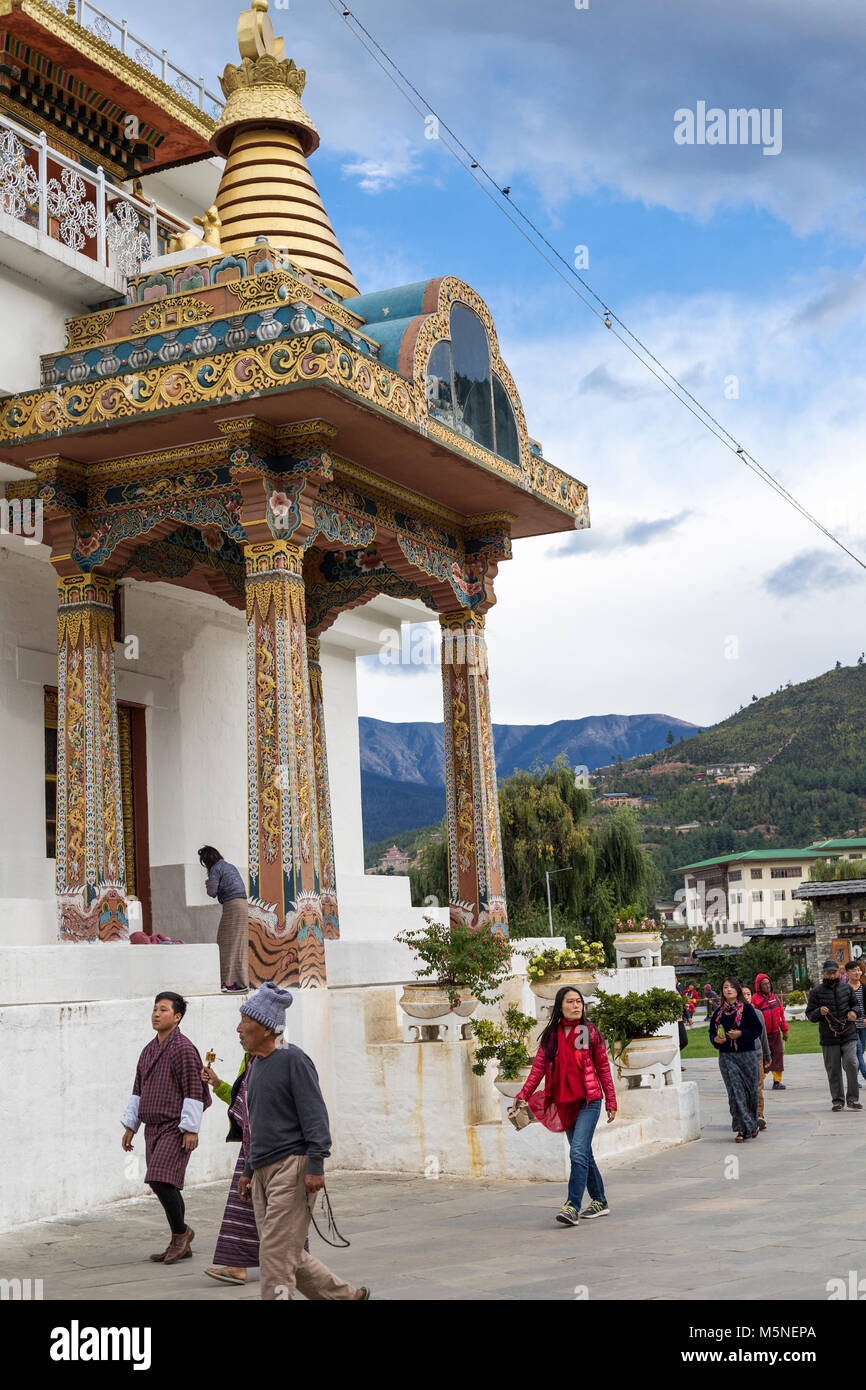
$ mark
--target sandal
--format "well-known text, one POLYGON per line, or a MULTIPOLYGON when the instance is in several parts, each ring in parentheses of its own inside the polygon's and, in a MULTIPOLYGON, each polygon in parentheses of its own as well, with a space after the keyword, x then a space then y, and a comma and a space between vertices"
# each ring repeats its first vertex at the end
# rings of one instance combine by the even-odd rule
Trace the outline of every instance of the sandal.
POLYGON ((209 1267, 204 1270, 206 1274, 218 1281, 236 1285, 245 1285, 247 1281, 246 1278, 240 1278, 232 1274, 224 1267, 221 1266, 217 1267, 209 1267))
POLYGON ((735 1143, 744 1143, 746 1138, 745 1134, 741 1133, 736 1136, 735 1143))

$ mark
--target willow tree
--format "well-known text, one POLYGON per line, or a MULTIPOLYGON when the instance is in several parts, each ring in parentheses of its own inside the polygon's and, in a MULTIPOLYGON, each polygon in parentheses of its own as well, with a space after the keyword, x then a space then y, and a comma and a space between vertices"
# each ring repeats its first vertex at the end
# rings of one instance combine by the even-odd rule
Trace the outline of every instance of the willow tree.
POLYGON ((634 903, 642 914, 648 914, 650 910, 654 875, 650 862, 640 846, 640 826, 633 809, 626 805, 617 808, 600 823, 597 832, 597 873, 608 885, 616 907, 621 907, 634 903))
POLYGON ((583 915, 595 875, 595 850, 590 822, 590 799, 586 790, 576 785, 575 775, 563 754, 552 766, 531 772, 518 772, 503 782, 499 792, 502 849, 509 916, 516 929, 531 912, 532 903, 546 902, 548 874, 551 903, 565 910, 571 918, 583 915))
MULTIPOLYGON (((499 790, 501 842, 510 930, 514 936, 545 934, 548 922, 548 885, 555 934, 601 941, 612 963, 615 918, 626 904, 635 904, 640 913, 649 913, 655 868, 641 849, 639 824, 631 808, 618 808, 593 827, 591 794, 579 785, 564 753, 549 767, 517 772, 501 783, 499 790)), ((447 836, 426 845, 410 874, 413 902, 448 901, 447 836)))

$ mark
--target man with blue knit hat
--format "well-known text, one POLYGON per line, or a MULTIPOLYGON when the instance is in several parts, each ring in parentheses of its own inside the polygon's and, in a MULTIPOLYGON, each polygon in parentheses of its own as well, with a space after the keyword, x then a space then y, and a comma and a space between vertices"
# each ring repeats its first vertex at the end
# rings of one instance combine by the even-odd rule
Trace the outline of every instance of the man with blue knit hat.
POLYGON ((239 1179, 238 1192, 243 1201, 253 1201, 260 1242, 261 1297, 265 1300, 293 1299, 296 1288, 309 1300, 363 1300, 370 1297, 367 1288, 357 1289, 339 1278, 304 1249, 312 1211, 318 1192, 324 1187, 324 1159, 329 1156, 331 1144, 328 1116, 314 1063, 298 1046, 277 1044, 285 1029, 285 1013, 292 1003, 292 994, 267 981, 240 1006, 241 1018, 237 1031, 243 1048, 252 1058, 248 1073, 246 1100, 250 1130, 250 1143, 244 1175, 239 1179))

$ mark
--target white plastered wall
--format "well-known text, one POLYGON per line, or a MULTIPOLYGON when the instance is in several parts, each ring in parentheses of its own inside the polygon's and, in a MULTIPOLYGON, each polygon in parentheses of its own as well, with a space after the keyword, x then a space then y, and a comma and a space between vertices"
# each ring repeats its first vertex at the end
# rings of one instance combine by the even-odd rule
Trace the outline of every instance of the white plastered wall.
MULTIPOLYGON (((247 873, 246 655, 245 616, 216 599, 164 583, 125 584, 125 637, 137 639, 137 657, 130 660, 123 645, 116 645, 118 698, 146 707, 149 844, 154 929, 191 943, 214 941, 220 911, 207 896, 195 851, 204 843, 212 844, 247 873)), ((0 805, 0 944, 37 945, 54 941, 53 862, 45 857, 43 686, 56 684, 56 586, 46 547, 26 547, 18 538, 0 537, 0 738, 4 751, 0 805)), ((410 909, 408 879, 364 876, 355 656, 377 650, 382 628, 419 617, 419 605, 383 597, 342 615, 322 639, 321 650, 338 893, 343 934, 348 939, 391 939, 410 909)))

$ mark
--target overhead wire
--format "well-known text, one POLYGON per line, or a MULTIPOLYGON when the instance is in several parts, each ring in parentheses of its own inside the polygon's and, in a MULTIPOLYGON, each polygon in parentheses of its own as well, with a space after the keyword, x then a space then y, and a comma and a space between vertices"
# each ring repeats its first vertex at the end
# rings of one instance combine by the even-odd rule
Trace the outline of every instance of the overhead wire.
POLYGON ((485 167, 429 102, 358 17, 340 0, 327 0, 332 8, 340 14, 350 31, 405 99, 424 120, 431 116, 436 120, 438 139, 491 202, 586 307, 694 418, 778 496, 866 571, 866 563, 812 513, 750 452, 727 429, 625 323, 553 244, 485 167), (575 280, 589 293, 595 305, 576 288, 575 280), (440 135, 444 128, 454 144, 440 135))

